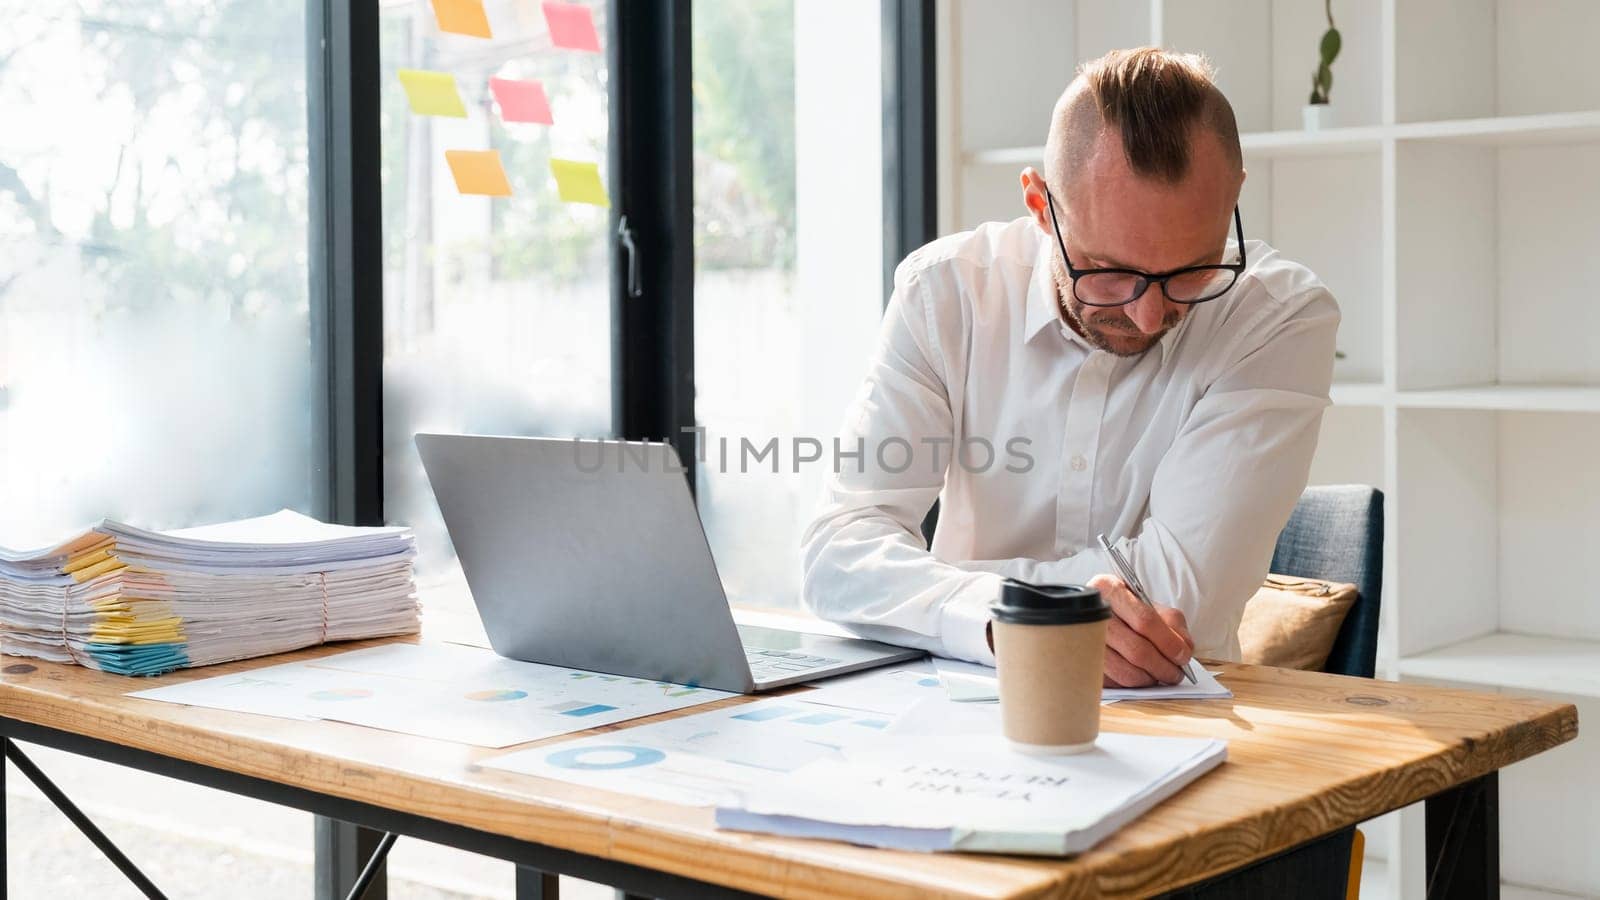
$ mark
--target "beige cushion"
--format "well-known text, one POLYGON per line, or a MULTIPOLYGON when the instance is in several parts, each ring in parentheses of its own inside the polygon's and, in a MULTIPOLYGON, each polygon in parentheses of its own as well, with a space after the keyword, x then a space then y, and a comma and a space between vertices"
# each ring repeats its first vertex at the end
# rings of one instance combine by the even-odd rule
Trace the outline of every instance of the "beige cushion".
POLYGON ((1359 595, 1354 585, 1268 574, 1264 584, 1246 604, 1238 631, 1242 663, 1319 671, 1326 662, 1343 621, 1359 595))

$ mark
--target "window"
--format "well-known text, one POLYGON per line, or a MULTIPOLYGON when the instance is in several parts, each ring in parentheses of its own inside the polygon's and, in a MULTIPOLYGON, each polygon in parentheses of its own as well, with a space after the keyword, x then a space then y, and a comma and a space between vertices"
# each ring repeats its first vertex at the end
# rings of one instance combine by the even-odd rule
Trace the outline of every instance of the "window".
POLYGON ((0 139, 0 497, 0 544, 35 546, 108 514, 163 528, 263 513, 286 506, 317 514, 324 503, 313 471, 323 452, 311 394, 315 381, 309 335, 307 134, 304 8, 291 4, 227 0, 200 9, 168 0, 89 1, 14 8, 0 37, 0 105, 7 113, 0 139))
POLYGON ((864 371, 883 305, 882 126, 880 75, 880 6, 844 0, 768 0, 734 3, 702 1, 693 4, 696 414, 704 435, 705 461, 698 468, 700 513, 731 600, 758 605, 791 606, 798 604, 798 543, 832 459, 832 440, 864 371), (795 444, 806 437, 825 448, 820 461, 796 463, 813 451, 795 444), (776 452, 762 454, 774 439, 776 452))
MULTIPOLYGON (((386 2, 381 11, 382 166, 384 233, 384 471, 386 519, 413 526, 419 538, 418 574, 433 608, 472 615, 465 592, 426 592, 430 585, 459 582, 459 570, 413 443, 417 431, 560 436, 608 434, 611 430, 610 211, 597 205, 561 202, 550 169, 551 158, 594 163, 604 178, 609 147, 606 55, 552 47, 539 4, 488 4, 493 39, 441 33, 428 2, 386 2), (460 194, 445 154, 453 150, 498 150, 512 193, 508 198, 460 194), (398 70, 423 70, 453 75, 466 117, 425 116, 412 112, 398 70), (554 124, 506 123, 492 98, 490 78, 540 82, 554 124)), ((597 33, 605 35, 607 7, 599 2, 591 7, 597 33)))
MULTIPOLYGON (((323 426, 312 400, 323 384, 311 347, 306 18, 303 4, 254 0, 82 0, 74 3, 6 4, 0 36, 0 357, 0 545, 39 547, 103 515, 164 528, 272 512, 283 506, 323 514, 323 426)), ((256 897, 308 895, 311 816, 48 749, 29 747, 27 752, 163 885, 202 884, 228 878, 256 897)), ((132 891, 118 871, 15 771, 7 804, 11 859, 28 858, 8 872, 13 896, 98 895, 132 891)))

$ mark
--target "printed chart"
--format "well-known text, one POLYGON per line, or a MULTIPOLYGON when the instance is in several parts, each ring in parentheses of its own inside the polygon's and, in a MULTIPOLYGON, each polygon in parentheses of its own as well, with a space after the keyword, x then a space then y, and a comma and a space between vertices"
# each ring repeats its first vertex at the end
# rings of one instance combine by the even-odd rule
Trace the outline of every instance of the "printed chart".
POLYGON ((487 747, 503 747, 706 703, 735 695, 701 688, 508 660, 484 648, 432 643, 414 644, 397 643, 298 663, 291 663, 131 693, 131 697, 297 719, 325 719, 487 747))
POLYGON ((844 750, 881 741, 893 718, 880 712, 806 702, 802 693, 645 725, 546 747, 532 748, 483 761, 484 766, 672 802, 703 806, 736 802, 749 788, 770 783, 814 760, 839 757, 844 750))

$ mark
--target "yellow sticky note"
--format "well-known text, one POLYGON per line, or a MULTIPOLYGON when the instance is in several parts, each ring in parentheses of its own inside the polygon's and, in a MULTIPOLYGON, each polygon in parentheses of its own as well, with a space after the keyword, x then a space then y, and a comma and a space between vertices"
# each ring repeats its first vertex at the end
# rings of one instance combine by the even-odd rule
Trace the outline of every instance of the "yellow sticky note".
POLYGON ((432 0, 436 19, 440 31, 490 39, 492 35, 482 0, 432 0))
POLYGON ((450 73, 409 69, 398 69, 397 74, 404 87, 411 109, 415 114, 454 117, 467 117, 467 112, 458 91, 454 75, 450 73))
POLYGON ((512 194, 498 151, 492 150, 484 151, 446 150, 445 155, 460 194, 468 195, 508 196, 512 194))
POLYGON ((606 208, 610 205, 606 190, 601 182, 597 164, 552 158, 550 162, 551 171, 557 182, 560 197, 564 202, 590 204, 606 208))

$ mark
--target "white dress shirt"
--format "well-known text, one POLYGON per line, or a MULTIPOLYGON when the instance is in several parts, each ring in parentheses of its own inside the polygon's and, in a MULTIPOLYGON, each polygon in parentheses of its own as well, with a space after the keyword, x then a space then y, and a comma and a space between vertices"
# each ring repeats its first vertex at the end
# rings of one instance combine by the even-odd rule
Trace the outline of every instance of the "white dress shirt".
POLYGON ((985 626, 1003 575, 1040 583, 1079 583, 1115 569, 1095 543, 1102 532, 1125 553, 1153 600, 1182 610, 1201 656, 1238 659, 1237 627, 1245 604, 1267 572, 1275 541, 1305 485, 1330 385, 1339 313, 1333 297, 1312 272, 1257 241, 1247 241, 1248 269, 1224 297, 1192 307, 1186 318, 1143 355, 1123 359, 1088 345, 1062 318, 1049 263, 1055 242, 1025 217, 936 240, 901 263, 866 380, 847 412, 818 514, 803 535, 803 601, 812 611, 868 637, 993 665, 985 626), (941 509, 931 549, 926 547, 919 526, 937 496, 941 509))

